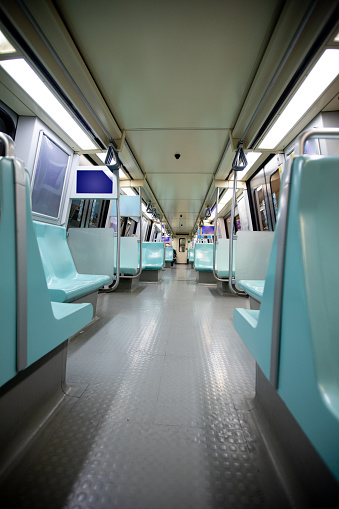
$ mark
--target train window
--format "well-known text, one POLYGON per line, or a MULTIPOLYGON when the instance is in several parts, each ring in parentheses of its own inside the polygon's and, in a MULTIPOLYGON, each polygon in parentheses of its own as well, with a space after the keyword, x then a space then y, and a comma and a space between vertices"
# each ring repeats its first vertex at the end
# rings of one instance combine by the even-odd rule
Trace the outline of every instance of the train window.
POLYGON ((272 198, 275 217, 276 218, 277 218, 279 202, 280 190, 280 174, 279 169, 277 170, 271 174, 270 179, 271 192, 272 198))
POLYGON ((2 108, 0 106, 0 131, 6 134, 7 134, 14 140, 16 128, 16 126, 12 118, 9 113, 2 108))
POLYGON ((81 227, 81 221, 83 216, 85 199, 72 199, 71 203, 71 207, 69 216, 68 227, 81 227))
POLYGON ((71 203, 71 207, 68 222, 68 227, 71 228, 104 228, 106 224, 110 201, 108 200, 93 199, 89 200, 79 199, 73 199, 71 203))
POLYGON ((98 223, 98 214, 99 204, 99 200, 95 199, 93 199, 92 207, 89 222, 89 227, 97 227, 98 223))
POLYGON ((185 252, 186 244, 186 239, 184 238, 179 238, 179 252, 185 252))
POLYGON ((241 223, 239 214, 237 214, 234 219, 235 223, 235 228, 236 232, 241 230, 241 223))
POLYGON ((264 187, 260 186, 254 190, 255 206, 259 223, 259 230, 269 230, 268 226, 267 209, 266 202, 264 194, 263 188, 264 187))
MULTIPOLYGON (((226 218, 225 222, 226 230, 226 237, 229 238, 230 238, 230 229, 231 219, 231 215, 230 215, 226 218)), ((235 225, 234 227, 235 223, 234 221, 233 228, 233 234, 237 233, 236 232, 235 225)), ((238 220, 239 218, 239 215, 237 215, 235 218, 235 220, 237 216, 238 220)), ((239 224, 240 224, 240 220, 239 220, 239 224)))
POLYGON ((41 133, 38 154, 36 161, 34 175, 34 180, 32 190, 32 212, 56 219, 59 217, 62 194, 64 187, 66 173, 70 158, 70 156, 44 133, 41 133))

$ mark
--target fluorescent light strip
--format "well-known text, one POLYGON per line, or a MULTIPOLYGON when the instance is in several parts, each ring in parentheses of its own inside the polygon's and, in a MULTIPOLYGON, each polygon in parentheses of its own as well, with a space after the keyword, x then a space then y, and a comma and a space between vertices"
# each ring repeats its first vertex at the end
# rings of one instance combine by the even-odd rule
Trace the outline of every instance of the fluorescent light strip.
POLYGON ((260 144, 259 149, 274 149, 278 144, 295 125, 298 121, 334 80, 339 74, 339 49, 327 49, 317 62, 305 80, 290 101, 279 117, 260 144))
MULTIPOLYGON (((231 189, 227 189, 227 191, 226 191, 221 199, 218 203, 218 213, 220 213, 220 212, 225 205, 232 199, 233 190, 231 189)), ((211 214, 210 218, 208 218, 208 222, 215 218, 215 214, 216 210, 215 207, 211 214)))
POLYGON ((125 188, 122 188, 122 190, 126 195, 131 196, 136 196, 136 195, 135 191, 131 188, 125 187, 127 188, 123 187, 125 188))
POLYGON ((1 61, 0 64, 4 69, 17 83, 52 119, 82 150, 88 150, 97 148, 84 131, 80 127, 57 99, 28 64, 24 59, 13 59, 9 60, 1 61))
POLYGON ((10 43, 1 31, 0 32, 0 54, 16 53, 16 50, 10 43))
MULTIPOLYGON (((237 172, 237 180, 241 180, 245 178, 247 174, 252 167, 262 154, 261 152, 248 152, 247 154, 246 152, 247 165, 245 169, 237 172)), ((234 180, 234 175, 230 178, 230 180, 234 180)))

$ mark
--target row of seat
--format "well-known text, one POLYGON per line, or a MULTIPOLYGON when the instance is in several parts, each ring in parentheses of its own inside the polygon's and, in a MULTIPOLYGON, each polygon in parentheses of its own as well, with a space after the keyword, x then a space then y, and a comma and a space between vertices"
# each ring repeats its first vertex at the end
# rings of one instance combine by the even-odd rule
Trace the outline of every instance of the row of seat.
MULTIPOLYGON (((268 261, 273 239, 273 232, 251 232, 238 232, 237 239, 233 244, 232 277, 235 278, 237 288, 243 290, 253 299, 259 304, 262 298, 268 261)), ((194 252, 194 267, 197 272, 204 272, 212 274, 213 270, 213 244, 209 243, 196 244, 194 252)), ((215 272, 218 278, 225 279, 229 279, 229 239, 219 239, 216 244, 215 265, 215 272)), ((211 277, 210 282, 217 282, 211 277)))
POLYGON ((279 213, 265 281, 246 286, 246 291, 253 291, 253 295, 261 298, 261 310, 235 309, 233 317, 234 327, 255 359, 262 373, 276 389, 277 393, 335 478, 339 481, 338 449, 334 444, 339 444, 339 314, 337 308, 337 292, 339 285, 339 275, 337 259, 339 248, 338 226, 339 204, 337 196, 339 181, 339 158, 329 157, 313 158, 302 156, 294 159, 290 168, 283 173, 281 201, 286 205, 279 213))
MULTIPOLYGON (((51 299, 58 302, 70 302, 95 292, 102 287, 111 283, 112 279, 109 275, 82 274, 77 271, 71 252, 67 243, 66 231, 64 227, 34 221, 34 226, 39 246, 51 299)), ((120 247, 120 274, 130 276, 138 273, 140 261, 140 243, 136 237, 122 237, 120 247)), ((157 271, 163 269, 164 259, 164 243, 150 243, 142 242, 142 270, 151 271, 157 271)), ((114 252, 112 258, 112 270, 114 265, 114 252)))
POLYGON ((71 304, 52 301, 48 288, 45 274, 31 215, 31 199, 29 174, 25 172, 23 164, 13 158, 1 157, 0 162, 0 238, 2 247, 0 251, 0 276, 3 290, 0 294, 0 320, 2 331, 2 339, 0 343, 0 387, 11 379, 21 370, 29 366, 50 352, 91 321, 93 316, 92 304, 71 304), (16 183, 19 173, 24 188, 22 214, 23 224, 17 229, 17 215, 15 205, 16 183), (18 291, 18 284, 27 280, 27 288, 18 291), (21 267, 17 266, 19 257, 24 259, 21 267), (21 244, 21 253, 17 249, 19 239, 21 244))

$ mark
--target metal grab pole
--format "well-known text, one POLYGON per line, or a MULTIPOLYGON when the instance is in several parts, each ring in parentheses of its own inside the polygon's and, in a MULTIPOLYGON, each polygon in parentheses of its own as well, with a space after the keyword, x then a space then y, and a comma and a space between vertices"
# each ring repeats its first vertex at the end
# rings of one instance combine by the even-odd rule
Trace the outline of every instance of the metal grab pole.
POLYGON ((218 276, 217 276, 215 268, 216 256, 216 247, 217 239, 216 241, 217 236, 218 222, 218 212, 219 192, 219 187, 217 187, 217 193, 215 210, 214 227, 214 233, 213 252, 213 275, 215 279, 219 280, 218 276))
POLYGON ((114 284, 112 282, 112 284, 107 292, 112 292, 118 287, 120 278, 120 234, 121 236, 120 227, 120 191, 118 196, 117 203, 117 257, 116 276, 116 280, 114 284))
MULTIPOLYGON (((120 275, 120 190, 119 175, 118 170, 113 170, 113 172, 116 172, 117 178, 117 257, 116 278, 115 283, 112 282, 108 289, 104 289, 100 290, 100 293, 110 293, 114 291, 118 287, 119 283, 120 275)), ((113 263, 113 273, 114 271, 114 261, 113 263)))
POLYGON ((247 295, 246 293, 237 290, 233 288, 232 284, 232 280, 233 274, 232 276, 233 256, 233 229, 235 213, 236 194, 237 184, 237 171, 234 170, 234 183, 232 199, 231 214, 230 238, 229 247, 229 277, 228 281, 230 292, 236 295, 243 296, 247 295))
POLYGON ((232 293, 237 295, 238 294, 234 289, 232 285, 232 276, 233 254, 233 229, 235 213, 236 191, 237 177, 237 173, 238 172, 234 171, 234 177, 233 190, 231 210, 231 219, 229 239, 230 240, 229 245, 229 288, 232 293))

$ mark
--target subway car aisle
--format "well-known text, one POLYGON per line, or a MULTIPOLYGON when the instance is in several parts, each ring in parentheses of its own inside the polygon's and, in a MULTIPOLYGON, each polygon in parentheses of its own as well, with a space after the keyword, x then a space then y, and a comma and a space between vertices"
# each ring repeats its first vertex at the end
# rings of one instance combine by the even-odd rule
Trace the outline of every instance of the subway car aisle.
POLYGON ((250 417, 251 401, 254 397, 255 363, 233 328, 232 316, 234 307, 249 306, 243 297, 219 296, 215 286, 197 285, 194 271, 187 264, 163 271, 163 281, 158 284, 141 283, 134 293, 99 294, 97 314, 101 317, 71 340, 68 351, 67 382, 72 388, 68 402, 40 433, 18 468, 6 482, 6 507, 88 509, 131 508, 135 509, 238 508, 289 507, 271 469, 270 463, 264 461, 263 443, 250 417))

